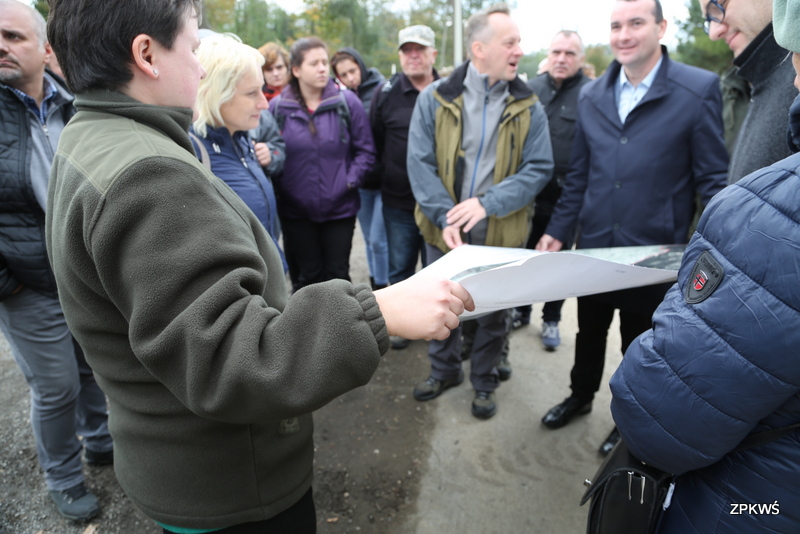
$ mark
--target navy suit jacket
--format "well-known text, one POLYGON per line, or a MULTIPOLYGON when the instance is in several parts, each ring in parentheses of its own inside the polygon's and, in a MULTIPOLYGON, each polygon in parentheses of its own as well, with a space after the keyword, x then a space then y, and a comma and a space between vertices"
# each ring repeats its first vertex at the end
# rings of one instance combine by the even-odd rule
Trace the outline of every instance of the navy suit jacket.
POLYGON ((663 61, 649 90, 628 116, 624 124, 619 119, 615 94, 621 65, 614 60, 604 75, 583 87, 579 100, 575 135, 569 169, 561 196, 548 226, 546 233, 565 243, 579 227, 578 248, 585 248, 686 243, 695 208, 695 193, 699 194, 704 205, 727 184, 728 156, 724 141, 719 78, 713 73, 670 60, 663 46, 663 61))

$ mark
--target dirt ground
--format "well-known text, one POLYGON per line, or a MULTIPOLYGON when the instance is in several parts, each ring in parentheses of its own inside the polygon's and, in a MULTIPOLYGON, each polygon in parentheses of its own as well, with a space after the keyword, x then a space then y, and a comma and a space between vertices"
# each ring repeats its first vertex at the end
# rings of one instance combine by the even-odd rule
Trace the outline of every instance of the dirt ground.
MULTIPOLYGON (((371 383, 339 398, 315 414, 317 450, 314 487, 319 533, 391 532, 391 526, 402 524, 405 514, 416 499, 421 466, 431 450, 425 429, 430 423, 430 405, 416 403, 409 395, 413 385, 428 369, 421 342, 409 351, 387 353, 371 383)), ((98 497, 103 509, 101 515, 87 524, 65 520, 59 516, 49 499, 36 456, 35 444, 28 420, 29 404, 27 388, 20 372, 4 345, 0 359, 0 441, 0 524, 11 534, 112 534, 153 534, 162 532, 157 526, 134 507, 117 484, 112 467, 85 468, 88 486, 98 497)))
MULTIPOLYGON (((389 532, 400 527, 414 505, 419 489, 420 471, 430 452, 431 405, 418 403, 411 398, 412 387, 429 370, 424 342, 416 342, 406 350, 387 353, 370 383, 339 398, 315 414, 316 459, 314 489, 319 534, 389 532)), ((154 534, 162 531, 129 501, 117 483, 111 467, 84 468, 88 486, 99 498, 102 508, 101 515, 86 524, 61 519, 48 497, 41 470, 37 462, 35 444, 28 417, 30 407, 27 385, 0 334, 0 455, 0 534, 154 534)), ((367 281, 368 277, 360 237, 357 233, 353 249, 351 272, 355 282, 367 281)))

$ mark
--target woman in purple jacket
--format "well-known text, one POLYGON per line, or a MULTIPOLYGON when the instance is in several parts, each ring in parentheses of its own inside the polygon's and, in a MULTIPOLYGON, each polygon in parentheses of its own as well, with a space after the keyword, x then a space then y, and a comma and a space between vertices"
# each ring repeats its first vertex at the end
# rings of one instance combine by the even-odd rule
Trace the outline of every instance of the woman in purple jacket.
POLYGON ((276 182, 279 210, 283 229, 285 250, 290 264, 294 264, 293 285, 296 290, 311 284, 334 279, 349 279, 349 259, 356 218, 360 205, 358 189, 365 174, 375 161, 375 149, 366 113, 356 95, 340 89, 329 76, 328 51, 323 41, 315 37, 299 39, 290 49, 291 82, 269 107, 281 129, 286 145, 286 158, 283 176, 276 182))

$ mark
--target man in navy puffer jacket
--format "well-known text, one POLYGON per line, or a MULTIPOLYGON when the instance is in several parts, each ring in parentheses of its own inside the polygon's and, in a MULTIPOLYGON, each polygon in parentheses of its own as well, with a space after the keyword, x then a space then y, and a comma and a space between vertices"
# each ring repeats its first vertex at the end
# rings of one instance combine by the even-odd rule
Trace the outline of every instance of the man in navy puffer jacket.
MULTIPOLYGON (((666 510, 658 534, 785 533, 800 532, 800 431, 793 431, 772 442, 737 453, 730 453, 748 434, 800 423, 800 196, 800 152, 748 176, 722 191, 709 204, 685 253, 677 282, 653 316, 653 328, 634 341, 611 380, 612 414, 631 452, 645 462, 678 475, 671 506, 666 510)), ((800 126, 800 108, 793 106, 790 124, 800 126)), ((789 4, 800 11, 800 0, 789 0, 789 4)), ((800 54, 795 53, 795 63, 800 77, 800 54)))

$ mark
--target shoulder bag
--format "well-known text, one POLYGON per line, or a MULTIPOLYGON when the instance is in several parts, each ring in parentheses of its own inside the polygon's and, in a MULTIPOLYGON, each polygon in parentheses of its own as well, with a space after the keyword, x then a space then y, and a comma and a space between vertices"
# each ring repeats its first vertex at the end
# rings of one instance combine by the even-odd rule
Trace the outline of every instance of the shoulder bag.
MULTIPOLYGON (((581 506, 591 499, 587 524, 587 534, 651 534, 656 532, 663 511, 669 507, 675 485, 673 475, 648 465, 634 457, 629 451, 622 439, 608 455, 591 481, 586 480, 585 484, 589 487, 580 502, 581 506)), ((799 424, 773 429, 748 435, 731 453, 739 452, 771 442, 799 428, 799 424)))

